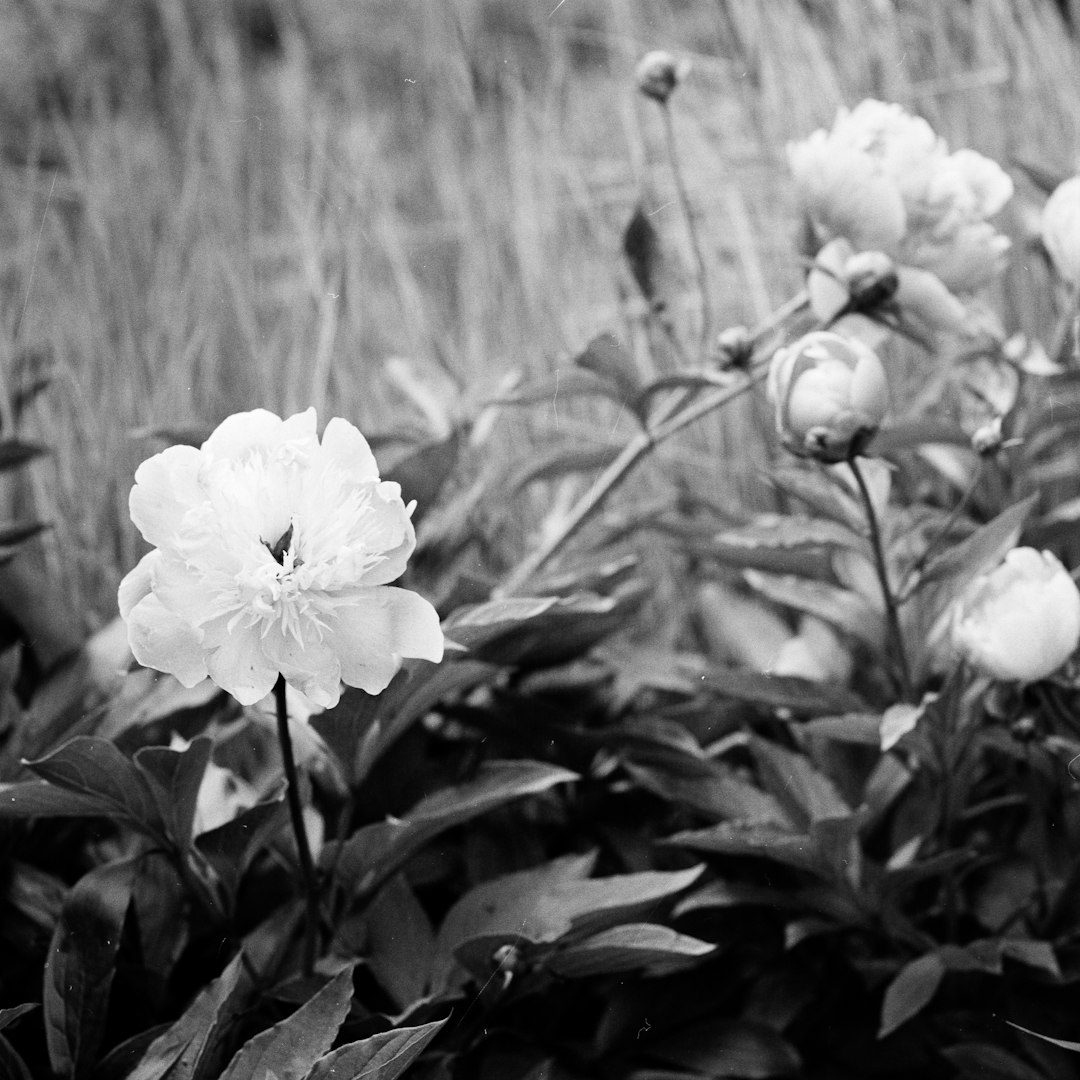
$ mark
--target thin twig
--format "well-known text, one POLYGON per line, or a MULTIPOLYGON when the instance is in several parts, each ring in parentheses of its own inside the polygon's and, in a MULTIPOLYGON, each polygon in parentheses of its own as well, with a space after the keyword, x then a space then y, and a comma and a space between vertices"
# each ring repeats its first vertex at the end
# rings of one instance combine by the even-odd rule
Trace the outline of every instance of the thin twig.
POLYGON ((274 688, 277 722, 277 730, 287 784, 287 797, 292 825, 298 853, 306 905, 306 913, 303 954, 303 974, 312 975, 316 956, 320 916, 319 887, 304 822, 299 792, 298 777, 289 730, 285 678, 280 674, 274 688))
POLYGON ((666 148, 680 205, 686 224, 695 261, 697 282, 701 305, 700 360, 704 364, 707 360, 709 343, 711 339, 713 322, 711 292, 706 265, 679 159, 672 115, 667 102, 663 100, 661 107, 666 148))
POLYGON ((897 601, 889 581, 888 570, 880 527, 872 498, 856 456, 852 456, 847 463, 857 484, 866 515, 875 562, 875 566, 885 608, 888 632, 899 675, 898 681, 901 694, 905 701, 912 701, 912 681, 898 611, 897 601))

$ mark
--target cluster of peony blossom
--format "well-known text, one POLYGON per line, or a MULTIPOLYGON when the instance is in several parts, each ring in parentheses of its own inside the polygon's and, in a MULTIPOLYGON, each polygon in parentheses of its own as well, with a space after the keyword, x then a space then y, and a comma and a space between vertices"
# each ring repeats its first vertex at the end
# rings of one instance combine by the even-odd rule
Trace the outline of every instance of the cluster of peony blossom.
MULTIPOLYGON (((780 439, 794 453, 832 464, 860 455, 889 410, 889 386, 884 366, 872 346, 885 335, 882 326, 860 315, 860 294, 887 300, 930 332, 966 332, 967 308, 961 300, 988 283, 1000 268, 1010 242, 987 221, 1012 197, 1013 183, 996 163, 968 149, 951 153, 925 120, 909 115, 900 106, 867 100, 851 111, 841 109, 831 130, 820 130, 788 150, 798 192, 820 248, 808 282, 815 312, 835 329, 809 333, 776 353, 770 364, 768 390, 780 439)), ((996 679, 1035 681, 1054 673, 1074 653, 1080 640, 1080 590, 1054 555, 1017 547, 996 569, 976 580, 954 607, 951 638, 956 651, 982 673, 996 679)), ((1080 284, 1080 176, 1065 181, 1048 200, 1042 218, 1042 239, 1060 277, 1075 288, 1080 284)))

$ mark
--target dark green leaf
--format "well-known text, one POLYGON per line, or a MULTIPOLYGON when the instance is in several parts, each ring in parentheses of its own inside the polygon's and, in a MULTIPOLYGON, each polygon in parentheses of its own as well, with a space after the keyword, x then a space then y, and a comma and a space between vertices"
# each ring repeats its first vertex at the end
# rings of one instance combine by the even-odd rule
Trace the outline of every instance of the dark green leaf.
POLYGON ((4 1036, 0 1035, 0 1080, 33 1080, 32 1075, 24 1061, 4 1036))
POLYGON ((393 1080, 402 1075, 417 1058, 446 1021, 442 1020, 414 1027, 400 1028, 372 1036, 363 1040, 345 1045, 319 1059, 304 1080, 393 1080))
POLYGON ((363 916, 367 943, 365 962, 375 977, 390 996, 399 1010, 405 1010, 424 995, 427 990, 435 949, 435 938, 430 921, 404 875, 398 874, 391 878, 368 906, 363 916))
POLYGON ((269 1074, 280 1080, 301 1080, 308 1075, 312 1063, 328 1052, 349 1009, 353 994, 352 965, 341 971, 314 996, 286 1019, 249 1040, 235 1055, 219 1080, 264 1080, 269 1074))
POLYGON ((701 1076, 748 1078, 754 1080, 790 1075, 798 1071, 801 1062, 794 1047, 770 1027, 754 1022, 718 1020, 681 1030, 649 1046, 650 1055, 692 1070, 701 1076))
POLYGON ((717 533, 715 538, 718 543, 730 546, 781 548, 846 547, 873 555, 864 537, 847 526, 825 518, 810 518, 773 514, 759 516, 753 523, 717 533))
POLYGON ((1045 1080, 1043 1073, 1015 1055, 997 1046, 987 1043, 965 1043, 943 1049, 940 1053, 969 1080, 1045 1080))
POLYGON ((200 786, 210 758, 212 742, 208 737, 196 738, 184 751, 160 747, 144 747, 135 754, 134 762, 150 782, 149 786, 168 833, 182 849, 190 845, 200 786))
POLYGON ((514 495, 529 484, 539 480, 557 479, 572 473, 596 473, 610 465, 621 448, 613 443, 583 444, 580 439, 562 441, 533 453, 506 478, 505 487, 507 497, 514 495))
POLYGON ((1054 1038, 1040 1033, 1014 1023, 1011 1021, 1005 1021, 1012 1027, 1029 1035, 1052 1044, 1063 1049, 1073 1052, 1080 1052, 1080 1042, 1054 1038))
POLYGON ((402 865, 409 857, 436 835, 514 799, 542 793, 556 785, 578 779, 576 774, 559 767, 528 761, 484 762, 474 780, 441 791, 415 805, 405 819, 369 825, 359 830, 341 848, 337 869, 342 879, 355 884, 359 891, 366 893, 374 890, 402 865))
POLYGON ((812 823, 828 819, 848 818, 852 812, 831 781, 814 767, 804 755, 784 748, 770 741, 752 737, 751 746, 764 785, 784 808, 797 827, 806 828, 812 823))
POLYGON ((98 800, 112 814, 128 821, 156 838, 164 838, 164 824, 145 775, 109 740, 87 736, 78 736, 65 743, 46 757, 25 763, 30 769, 52 783, 68 791, 98 800))
POLYGON ((228 895, 235 895, 242 877, 254 858, 266 845, 271 837, 280 830, 287 820, 287 807, 283 798, 272 802, 256 804, 222 825, 199 835, 195 840, 195 846, 212 866, 228 895))
POLYGON ((634 971, 651 976, 660 976, 684 969, 715 951, 715 945, 678 932, 666 926, 649 923, 627 923, 610 928, 569 946, 556 950, 546 958, 545 967, 561 978, 579 978, 634 971))
POLYGON ((89 794, 79 794, 56 786, 46 781, 26 781, 0 784, 0 818, 23 819, 38 817, 101 817, 111 815, 114 811, 113 804, 89 794))
POLYGON ((817 682, 793 676, 782 676, 714 664, 703 666, 700 688, 722 697, 777 709, 782 708, 799 714, 812 716, 859 710, 862 706, 860 699, 841 685, 817 682))
POLYGON ((736 822, 724 822, 706 829, 679 832, 666 839, 666 843, 701 852, 737 856, 756 856, 770 859, 795 868, 821 874, 826 870, 810 837, 771 824, 747 825, 736 822))
POLYGON ((130 898, 136 867, 132 860, 103 865, 83 876, 68 894, 55 929, 46 963, 43 996, 44 1021, 48 1054, 53 1071, 68 1079, 86 1075, 94 1063, 104 1034, 117 953, 130 898))
POLYGON ((397 461, 383 472, 383 479, 399 483, 406 502, 415 501, 417 505, 413 513, 413 524, 418 524, 427 512, 437 505, 444 488, 454 472, 461 449, 461 435, 455 431, 446 438, 438 441, 425 443, 397 461))
POLYGON ((935 953, 929 953, 905 965, 888 986, 883 1003, 881 1021, 878 1037, 883 1038, 920 1013, 929 1003, 937 992, 946 971, 946 965, 940 956, 935 953))
POLYGON ((32 1002, 13 1007, 0 1009, 0 1032, 28 1013, 40 1007, 38 1003, 32 1002))

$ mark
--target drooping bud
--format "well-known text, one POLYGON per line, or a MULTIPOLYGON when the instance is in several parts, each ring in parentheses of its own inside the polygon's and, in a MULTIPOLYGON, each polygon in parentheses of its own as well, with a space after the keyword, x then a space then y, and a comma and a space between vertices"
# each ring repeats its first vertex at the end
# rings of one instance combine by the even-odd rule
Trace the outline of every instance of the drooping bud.
POLYGON ((891 257, 881 251, 862 251, 850 256, 844 264, 844 276, 852 306, 855 310, 865 312, 876 308, 893 298, 899 286, 899 279, 896 264, 891 257))
POLYGON ((671 94, 689 71, 689 62, 677 60, 669 51, 655 50, 644 55, 638 64, 635 73, 637 86, 641 93, 662 104, 666 103, 671 94))
POLYGON ((844 461, 861 452, 882 421, 889 407, 888 384, 882 363, 875 352, 862 342, 828 331, 813 331, 777 352, 771 361, 768 379, 768 395, 775 408, 777 431, 786 446, 794 453, 829 463, 844 461))

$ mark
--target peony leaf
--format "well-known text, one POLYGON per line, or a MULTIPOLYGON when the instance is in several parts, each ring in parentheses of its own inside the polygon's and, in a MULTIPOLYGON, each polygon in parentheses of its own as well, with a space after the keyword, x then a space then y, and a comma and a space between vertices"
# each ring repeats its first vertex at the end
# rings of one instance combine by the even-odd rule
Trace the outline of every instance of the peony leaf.
POLYGON ((400 1028, 374 1035, 362 1040, 345 1045, 319 1059, 303 1080, 396 1080, 419 1056, 431 1040, 447 1021, 442 1020, 414 1027, 400 1028))
POLYGON ((1010 1021, 1005 1021, 1012 1027, 1029 1035, 1052 1044, 1060 1048, 1074 1052, 1080 1052, 1080 1042, 1054 1038, 1032 1030, 1010 1021))
POLYGON ((179 751, 164 747, 144 747, 134 754, 135 765, 146 777, 167 831, 180 848, 186 849, 190 845, 200 786, 210 758, 212 742, 208 737, 195 738, 185 750, 179 751))
POLYGON ((661 1059, 694 1071, 694 1076, 736 1077, 758 1080, 796 1074, 800 1067, 800 1060, 795 1048, 772 1028, 764 1024, 748 1021, 711 1020, 691 1027, 678 1030, 671 1035, 650 1045, 649 1053, 661 1059))
POLYGON ((473 780, 440 791, 415 805, 404 820, 393 820, 366 826, 357 831, 340 849, 336 870, 343 881, 354 884, 358 893, 372 893, 410 857, 431 839, 448 829, 515 799, 543 793, 555 785, 578 779, 577 774, 559 767, 530 761, 497 761, 483 763, 473 780))
POLYGON ((614 389, 614 396, 623 404, 634 408, 640 396, 642 389, 635 370, 633 359, 613 334, 605 332, 594 337, 574 359, 574 364, 598 376, 614 389))
POLYGON ((80 794, 54 785, 46 781, 26 781, 0 784, 0 819, 27 819, 39 817, 106 817, 114 812, 113 804, 89 794, 80 794))
POLYGON ((427 989, 435 948, 435 938, 430 921, 404 875, 397 874, 378 892, 363 914, 363 926, 366 933, 365 963, 399 1009, 404 1010, 424 996, 427 989))
POLYGON ((8 1040, 4 1036, 0 1036, 0 1080, 33 1080, 32 1076, 27 1065, 8 1040))
POLYGON ((883 1038, 914 1017, 926 1007, 937 992, 946 971, 945 963, 937 953, 929 953, 905 965, 889 985, 885 994, 878 1037, 883 1038))
POLYGON ((95 1062, 105 1031, 111 985, 136 871, 134 859, 101 865, 82 877, 67 896, 54 931, 46 963, 42 1003, 48 1056, 54 1072, 68 1079, 86 1075, 95 1062))
POLYGON ((27 767, 51 783, 69 792, 95 800, 111 815, 126 820, 154 838, 165 840, 164 822, 146 776, 109 740, 87 736, 77 736, 62 745, 46 757, 26 762, 27 767))
POLYGON ((14 469, 36 458, 51 453, 50 448, 43 444, 21 441, 17 439, 0 439, 0 471, 14 469))
POLYGON ((196 837, 194 844, 214 870, 227 894, 234 897, 241 879, 255 857, 284 824, 287 818, 286 802, 282 797, 274 801, 257 804, 242 812, 231 820, 196 837))
POLYGON ((39 1004, 31 1002, 12 1007, 0 1009, 0 1031, 16 1022, 23 1016, 30 1012, 39 1008, 39 1004))
POLYGON ((1044 1080, 1044 1074, 1017 1056, 993 1044, 972 1042, 959 1044, 940 1050, 941 1054, 964 1076, 981 1080, 1044 1080))
POLYGON ((239 1049, 219 1080, 263 1080, 271 1072, 281 1080, 303 1080, 308 1076, 312 1063, 328 1052, 349 1010, 353 994, 353 969, 351 965, 342 970, 308 1001, 287 1018, 251 1039, 239 1049))
POLYGON ((511 472, 505 482, 506 497, 511 497, 535 481, 557 479, 573 473, 595 473, 609 466, 619 452, 620 446, 609 442, 585 444, 579 439, 567 439, 527 457, 523 464, 511 472))
POLYGON ((770 791, 798 827, 808 827, 813 823, 831 819, 844 819, 851 816, 852 811, 829 779, 815 768, 803 754, 788 750, 768 740, 752 737, 750 745, 765 788, 770 791))
POLYGON ((859 698, 842 686, 812 681, 794 676, 775 676, 765 672, 757 672, 711 664, 702 668, 700 688, 719 696, 776 709, 786 709, 805 715, 822 715, 861 710, 863 705, 859 698))

